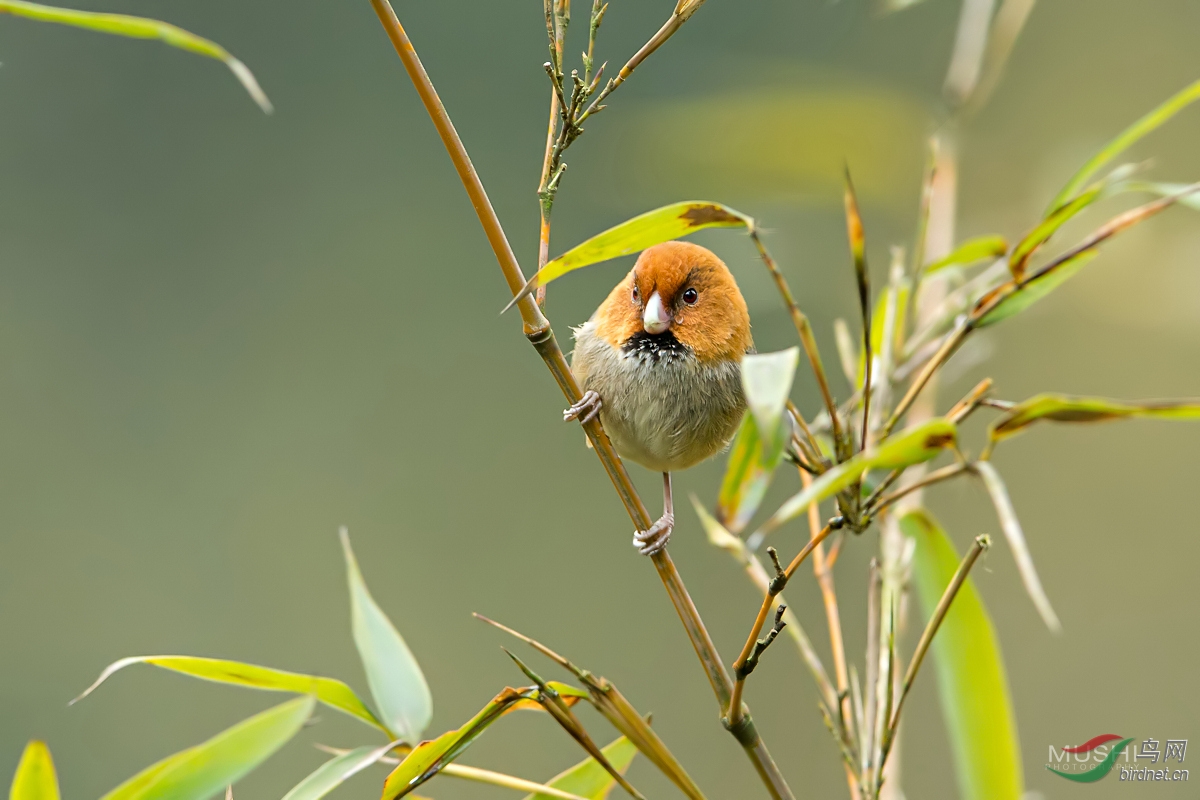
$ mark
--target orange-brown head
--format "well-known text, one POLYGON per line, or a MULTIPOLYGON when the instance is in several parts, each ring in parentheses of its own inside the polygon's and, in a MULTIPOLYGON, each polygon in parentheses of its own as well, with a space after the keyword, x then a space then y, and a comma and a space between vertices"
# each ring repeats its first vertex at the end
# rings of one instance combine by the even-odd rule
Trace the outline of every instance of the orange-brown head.
POLYGON ((729 269, 714 253, 690 242, 673 241, 657 245, 642 252, 630 273, 616 286, 597 311, 597 334, 615 347, 621 347, 638 334, 663 335, 672 334, 702 361, 739 359, 753 346, 747 306, 729 269))

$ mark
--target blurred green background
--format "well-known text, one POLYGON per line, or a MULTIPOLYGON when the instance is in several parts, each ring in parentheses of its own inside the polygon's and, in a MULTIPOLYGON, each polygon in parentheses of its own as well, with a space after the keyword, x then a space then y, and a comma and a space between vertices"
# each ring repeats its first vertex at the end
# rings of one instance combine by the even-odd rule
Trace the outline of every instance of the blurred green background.
MULTIPOLYGON (((559 422, 562 397, 502 307, 506 290, 465 196, 367 2, 86 0, 79 7, 155 15, 222 42, 254 69, 278 110, 265 118, 219 64, 157 46, 0 17, 0 745, 0 775, 9 776, 27 737, 48 738, 68 797, 96 797, 156 758, 204 738, 278 699, 141 668, 121 674, 80 706, 65 705, 112 659, 137 653, 213 655, 340 677, 365 690, 351 641, 336 526, 348 524, 368 581, 422 662, 435 698, 434 730, 456 727, 505 684, 523 680, 471 610, 508 622, 615 681, 654 724, 712 798, 760 796, 749 765, 719 724, 710 691, 651 566, 630 548, 630 524, 576 427, 559 422)), ((713 0, 617 94, 574 149, 555 213, 554 252, 658 203, 697 198, 724 201, 759 218, 833 365, 831 320, 855 312, 838 174, 846 158, 862 192, 871 258, 880 277, 889 244, 910 242, 927 135, 941 118, 940 90, 960 3, 937 0, 885 17, 865 0, 713 0)), ((1200 558, 1194 501, 1200 426, 1137 422, 1083 429, 1045 427, 1002 448, 998 457, 1065 633, 1055 638, 1039 622, 1002 543, 974 574, 1002 637, 1030 789, 1051 797, 1128 797, 1117 777, 1082 787, 1045 772, 1046 750, 1109 732, 1137 738, 1200 738, 1195 565, 1200 558)), ((1200 5, 1190 0, 1042 0, 990 105, 963 130, 959 236, 1021 233, 1086 156, 1135 118, 1200 75, 1200 5)), ((1200 395, 1200 216, 1180 208, 1128 233, 1053 297, 987 334, 992 356, 943 386, 943 407, 988 373, 1009 400, 1046 390, 1134 397, 1200 395)), ((527 269, 536 251, 536 190, 548 95, 540 2, 398 2, 396 6, 442 94, 527 269)), ((772 650, 747 692, 760 728, 800 797, 844 796, 839 757, 816 712, 814 686, 789 643, 772 650)), ((758 604, 757 593, 725 554, 708 547, 686 502, 671 550, 727 661, 733 658, 758 604)), ((581 756, 544 716, 509 717, 463 760, 543 780, 581 756)), ((952 797, 954 782, 931 670, 918 681, 902 746, 908 797, 952 797)), ((326 709, 319 723, 239 787, 238 797, 277 797, 324 758, 309 744, 358 745, 368 731, 326 709)), ((760 350, 790 346, 794 333, 745 237, 721 232, 700 238, 728 260, 748 296, 760 350)), ((1164 180, 1200 178, 1200 109, 1191 109, 1134 150, 1164 180)), ((673 2, 613 0, 600 38, 601 57, 620 64, 665 18, 673 2)), ((548 311, 564 341, 629 265, 612 263, 551 286, 548 311)), ((982 490, 965 482, 933 491, 929 503, 958 541, 999 529, 982 490)), ((850 654, 862 661, 865 567, 877 535, 851 541, 837 569, 850 654)), ((814 641, 827 642, 817 591, 808 577, 788 590, 814 641)), ((716 497, 717 462, 678 476, 679 496, 716 497)), ((440 800, 501 796, 501 791, 439 778, 427 792, 440 800)), ((642 760, 631 776, 652 797, 674 793, 642 760)), ((383 771, 360 775, 340 796, 375 797, 383 771)), ((1155 797, 1195 797, 1182 783, 1138 791, 1155 797)), ((1102 208, 1065 233, 1068 243, 1105 217, 1102 208)), ((796 549, 805 531, 797 525, 779 538, 782 551, 796 549)), ((796 398, 813 411, 815 387, 804 374, 796 398)), ((586 11, 578 7, 570 54, 580 49, 586 11)), ((658 479, 636 470, 654 506, 658 479)), ((795 489, 785 474, 772 496, 795 489)))

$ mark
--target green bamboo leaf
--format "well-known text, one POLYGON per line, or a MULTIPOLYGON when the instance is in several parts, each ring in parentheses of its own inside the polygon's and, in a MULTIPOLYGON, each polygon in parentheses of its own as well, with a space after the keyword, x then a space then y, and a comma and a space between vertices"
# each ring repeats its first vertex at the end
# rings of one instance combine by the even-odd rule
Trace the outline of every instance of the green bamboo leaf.
POLYGON ((925 267, 923 274, 928 275, 950 267, 959 266, 968 266, 981 261, 997 259, 1004 256, 1008 250, 1008 244, 1004 237, 997 235, 992 235, 974 238, 963 243, 947 256, 925 267))
POLYGON ((753 227, 754 221, 748 216, 721 204, 703 201, 688 201, 668 205, 645 213, 598 234, 549 262, 531 278, 510 304, 510 306, 536 289, 576 269, 638 252, 652 246, 679 238, 703 229, 717 227, 753 227))
MULTIPOLYGON (((970 577, 959 590, 933 642, 932 649, 937 668, 940 703, 954 757, 960 797, 964 800, 1019 800, 1023 793, 1023 776, 1017 732, 1004 665, 994 627, 970 577)), ((961 561, 949 538, 929 513, 919 508, 900 519, 901 530, 916 543, 913 574, 922 606, 931 615, 961 561)))
POLYGON ((311 696, 293 699, 245 720, 202 743, 168 757, 145 769, 105 795, 101 800, 206 800, 239 780, 272 755, 296 734, 311 715, 317 699, 311 696))
POLYGON ((750 412, 757 426, 764 463, 778 462, 791 432, 791 424, 784 424, 784 412, 799 360, 799 347, 793 347, 786 350, 772 353, 745 355, 742 362, 741 378, 750 412))
POLYGON ((417 744, 432 718, 432 697, 424 676, 414 656, 390 620, 373 599, 366 585, 351 547, 348 530, 343 527, 340 533, 347 568, 351 599, 353 637, 379 714, 389 731, 407 744, 417 744))
POLYGON ((1054 633, 1061 632, 1061 624, 1049 601, 1037 572, 1021 526, 1003 480, 992 464, 986 460, 973 463, 972 469, 981 478, 992 502, 1014 557, 1020 575, 1027 592, 1047 627, 1054 633))
POLYGON ((383 800, 395 800, 408 794, 435 775, 459 756, 494 722, 522 701, 537 696, 536 686, 522 690, 507 688, 495 697, 477 714, 462 727, 447 732, 433 740, 420 742, 388 776, 385 782, 382 796, 383 800))
POLYGON ((748 414, 744 418, 731 446, 724 475, 717 499, 717 515, 724 525, 735 532, 740 532, 748 523, 761 503, 772 480, 774 468, 768 469, 762 458, 763 451, 754 417, 748 414))
POLYGON ((161 655, 123 658, 106 667, 93 684, 71 702, 73 704, 89 695, 117 671, 134 664, 144 663, 204 680, 265 690, 313 694, 321 702, 386 732, 386 728, 344 682, 330 678, 289 672, 236 661, 186 656, 161 655))
POLYGON ((1045 393, 1023 401, 992 422, 989 428, 989 438, 993 444, 1023 432, 1031 425, 1041 420, 1064 422, 1101 422, 1127 418, 1200 419, 1200 400, 1156 400, 1131 402, 1091 397, 1075 397, 1057 394, 1045 393))
MULTIPOLYGON (((877 359, 883 351, 884 329, 887 322, 887 310, 894 287, 888 286, 881 291, 871 316, 871 351, 877 359)), ((905 326, 910 289, 907 280, 899 286, 895 310, 896 318, 893 328, 894 332, 893 346, 896 351, 903 346, 903 333, 905 326)), ((865 375, 865 353, 859 351, 857 361, 857 370, 854 385, 862 387, 865 375)), ((847 348, 843 345, 838 346, 852 353, 854 348, 847 348)))
POLYGON ((823 501, 852 485, 867 471, 873 469, 899 469, 930 460, 957 441, 957 426, 946 418, 935 418, 896 433, 872 450, 861 453, 822 474, 809 487, 791 497, 763 526, 759 534, 767 534, 807 511, 810 505, 823 501))
POLYGON ((328 794, 355 774, 380 761, 399 742, 395 742, 380 746, 363 746, 338 755, 324 764, 305 778, 285 795, 283 800, 318 800, 328 794))
POLYGON ((33 20, 61 24, 131 38, 160 40, 171 46, 222 61, 231 71, 251 97, 266 114, 273 111, 272 105, 250 70, 240 61, 219 45, 173 25, 156 20, 127 15, 81 11, 61 8, 20 0, 0 0, 0 12, 33 20))
POLYGON ((976 303, 976 308, 981 308, 997 293, 1012 293, 974 324, 976 328, 986 327, 1008 318, 1026 309, 1047 295, 1075 274, 1098 254, 1097 249, 1088 249, 1068 259, 1054 269, 1036 277, 1019 287, 1009 282, 987 294, 976 303))
MULTIPOLYGON (((593 758, 590 757, 547 782, 548 786, 591 800, 605 800, 615 783, 615 779, 593 758)), ((631 763, 638 751, 635 745, 627 738, 622 736, 601 750, 611 765, 623 774, 631 763)), ((523 800, 554 800, 552 796, 542 793, 527 795, 523 800)))
POLYGON ((1048 213, 1052 213, 1068 203, 1096 172, 1142 138, 1159 127, 1188 105, 1200 98, 1200 79, 1185 88, 1129 127, 1102 149, 1079 170, 1053 200, 1048 213))
POLYGON ((58 781, 50 750, 44 742, 37 740, 31 740, 24 749, 10 788, 9 800, 59 800, 60 796, 58 781))

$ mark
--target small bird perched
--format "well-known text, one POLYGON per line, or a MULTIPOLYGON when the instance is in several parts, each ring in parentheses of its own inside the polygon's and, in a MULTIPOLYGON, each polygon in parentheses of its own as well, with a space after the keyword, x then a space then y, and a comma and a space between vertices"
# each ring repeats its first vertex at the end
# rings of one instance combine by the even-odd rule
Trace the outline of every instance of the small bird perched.
POLYGON ((687 242, 671 241, 644 250, 628 275, 618 284, 585 324, 576 329, 572 369, 584 392, 582 399, 564 412, 564 419, 585 422, 598 415, 619 456, 664 474, 664 514, 646 531, 634 532, 634 544, 642 554, 653 555, 666 546, 674 525, 670 473, 693 466, 723 450, 736 431, 747 408, 740 377, 742 357, 753 348, 749 317, 744 298, 725 264, 710 250, 687 242))

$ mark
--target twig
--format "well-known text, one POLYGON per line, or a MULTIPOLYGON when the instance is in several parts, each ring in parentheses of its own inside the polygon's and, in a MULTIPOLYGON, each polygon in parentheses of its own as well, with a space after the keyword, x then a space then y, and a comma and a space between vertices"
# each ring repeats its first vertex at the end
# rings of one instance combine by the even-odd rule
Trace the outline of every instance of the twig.
MULTIPOLYGON (((550 221, 552 207, 557 188, 555 172, 557 167, 552 158, 560 114, 565 107, 561 82, 562 74, 561 70, 564 41, 569 20, 569 0, 544 0, 545 11, 552 61, 547 63, 547 70, 550 74, 552 85, 547 136, 542 170, 537 193, 539 198, 540 222, 538 265, 539 271, 549 259, 550 221)), ((537 300, 539 306, 544 306, 547 286, 538 287, 537 300)), ((594 28, 591 36, 594 41, 594 28)))
MULTIPOLYGON (((372 5, 393 44, 438 132, 465 187, 495 254, 510 291, 515 297, 525 285, 525 279, 501 225, 467 153, 416 52, 388 0, 371 0, 372 5)), ((651 558, 700 660, 723 712, 727 709, 732 693, 732 683, 721 658, 669 554, 664 548, 651 558)), ((524 297, 518 304, 525 334, 542 358, 569 402, 576 403, 582 394, 550 326, 533 297, 524 297)), ((654 522, 597 418, 583 427, 637 530, 648 530, 654 522)), ((746 714, 742 727, 733 732, 775 800, 789 800, 793 795, 746 714)))
POLYGON ((844 443, 836 403, 830 390, 821 358, 808 318, 799 308, 784 277, 773 258, 763 243, 756 229, 751 228, 749 234, 759 253, 761 259, 773 278, 789 312, 819 387, 828 414, 836 450, 840 459, 848 457, 849 453, 843 451, 844 443))
POLYGON ((738 725, 743 716, 741 701, 746 678, 755 667, 757 656, 766 646, 758 647, 758 639, 777 597, 781 593, 796 570, 813 550, 833 531, 841 527, 841 518, 835 518, 805 545, 786 569, 781 566, 775 548, 768 548, 767 552, 775 568, 775 574, 769 585, 747 640, 738 658, 732 665, 736 680, 727 716, 727 726, 732 727, 738 725))
POLYGON ((938 350, 913 381, 881 431, 880 438, 886 438, 932 377, 963 342, 972 329, 970 318, 961 321, 951 335, 946 338, 938 350))
POLYGON ((916 675, 930 646, 952 603, 978 558, 990 545, 990 538, 985 534, 976 537, 972 546, 960 564, 938 604, 917 645, 904 677, 899 697, 892 712, 883 743, 882 759, 881 766, 885 762, 895 735, 904 703, 915 680, 916 675))
POLYGON ((881 498, 872 506, 868 508, 868 516, 872 519, 889 506, 913 492, 934 484, 950 479, 970 470, 970 465, 962 463, 956 463, 931 472, 891 494, 881 498))
MULTIPOLYGON (((848 708, 848 669, 838 603, 832 572, 832 567, 839 548, 836 543, 827 562, 823 546, 819 544, 813 551, 813 571, 820 590, 825 611, 837 686, 839 719, 853 719, 853 714, 848 708)), ((819 536, 822 529, 818 504, 814 503, 809 509, 808 513, 811 539, 819 536)), ((858 800, 861 796, 861 787, 850 762, 845 765, 851 800, 858 800)), ((839 738, 839 745, 846 746, 842 743, 853 735, 844 724, 834 738, 839 738)), ((814 478, 801 472, 801 482, 807 490, 814 478)))

